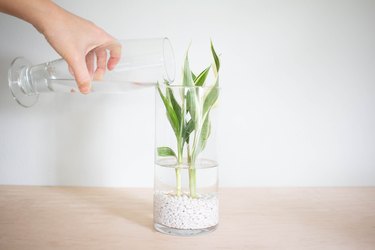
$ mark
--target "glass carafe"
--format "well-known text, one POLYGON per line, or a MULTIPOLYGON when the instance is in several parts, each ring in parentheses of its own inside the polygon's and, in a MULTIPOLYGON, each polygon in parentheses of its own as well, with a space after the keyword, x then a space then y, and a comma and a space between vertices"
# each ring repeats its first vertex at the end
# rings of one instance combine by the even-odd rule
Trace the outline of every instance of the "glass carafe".
MULTIPOLYGON (((122 51, 120 61, 112 71, 107 71, 101 80, 94 80, 91 84, 91 91, 95 92, 116 93, 149 86, 154 86, 159 81, 167 80, 170 82, 174 80, 175 72, 175 65, 173 49, 168 38, 152 38, 150 39, 140 39, 120 40, 122 51)), ((37 102, 39 94, 53 92, 79 92, 77 85, 67 63, 64 59, 59 59, 41 64, 33 65, 26 58, 19 57, 14 59, 8 72, 8 77, 9 87, 14 98, 18 103, 24 107, 30 107, 37 102)))

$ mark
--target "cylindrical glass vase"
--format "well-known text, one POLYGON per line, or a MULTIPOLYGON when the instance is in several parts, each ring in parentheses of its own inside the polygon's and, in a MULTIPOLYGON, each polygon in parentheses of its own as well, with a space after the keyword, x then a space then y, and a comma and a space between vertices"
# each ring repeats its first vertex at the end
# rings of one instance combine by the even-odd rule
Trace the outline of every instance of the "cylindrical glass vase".
POLYGON ((157 86, 156 93, 156 119, 154 189, 154 205, 153 209, 155 229, 160 232, 173 235, 190 236, 210 232, 216 229, 219 219, 218 183, 218 164, 216 151, 217 105, 219 90, 216 85, 208 87, 165 85, 157 86))

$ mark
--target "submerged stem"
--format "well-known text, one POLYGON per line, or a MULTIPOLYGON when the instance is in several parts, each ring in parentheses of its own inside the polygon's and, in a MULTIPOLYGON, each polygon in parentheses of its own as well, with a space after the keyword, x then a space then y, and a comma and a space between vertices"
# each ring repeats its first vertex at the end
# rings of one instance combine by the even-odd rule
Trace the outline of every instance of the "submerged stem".
POLYGON ((176 176, 176 192, 177 196, 180 196, 182 192, 182 190, 181 185, 182 187, 181 178, 181 170, 183 162, 183 158, 182 153, 183 155, 183 150, 181 146, 181 142, 179 140, 177 146, 178 147, 177 158, 177 162, 178 164, 175 170, 176 176))
POLYGON ((194 168, 189 168, 189 182, 190 192, 190 196, 191 198, 195 198, 197 197, 196 192, 196 169, 194 168))
POLYGON ((176 174, 176 192, 177 196, 180 196, 181 194, 181 168, 179 164, 175 170, 176 174))
POLYGON ((187 148, 188 159, 189 173, 189 182, 190 196, 191 198, 195 198, 196 196, 196 172, 195 165, 194 161, 190 152, 190 148, 188 143, 187 148))

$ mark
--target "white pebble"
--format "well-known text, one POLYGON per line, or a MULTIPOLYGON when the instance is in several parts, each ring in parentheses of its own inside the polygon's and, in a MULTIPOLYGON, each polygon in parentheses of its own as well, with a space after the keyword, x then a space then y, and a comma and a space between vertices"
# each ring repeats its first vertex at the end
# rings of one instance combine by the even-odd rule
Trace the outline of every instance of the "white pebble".
POLYGON ((218 213, 218 199, 216 195, 199 195, 198 198, 191 198, 186 194, 178 196, 164 192, 154 192, 154 222, 173 228, 182 229, 201 229, 211 227, 217 225, 219 216, 218 213))

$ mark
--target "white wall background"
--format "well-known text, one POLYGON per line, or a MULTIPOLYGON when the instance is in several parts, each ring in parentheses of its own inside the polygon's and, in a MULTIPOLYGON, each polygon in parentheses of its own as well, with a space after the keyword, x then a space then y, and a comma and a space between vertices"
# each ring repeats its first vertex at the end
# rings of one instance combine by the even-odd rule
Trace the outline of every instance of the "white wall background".
MULTIPOLYGON (((168 36, 174 44, 177 62, 182 62, 184 51, 192 40, 191 56, 193 68, 200 69, 210 61, 209 38, 213 39, 218 50, 222 55, 220 146, 220 182, 222 186, 330 186, 375 185, 375 1, 354 0, 302 1, 275 0, 261 1, 200 1, 152 0, 99 1, 60 0, 59 4, 74 13, 91 20, 119 39, 168 36)), ((57 54, 49 46, 42 36, 30 25, 7 15, 0 15, 0 184, 63 185, 120 186, 153 186, 154 98, 153 88, 119 95, 91 95, 87 96, 55 94, 41 96, 39 103, 31 109, 20 108, 12 99, 7 86, 7 68, 15 56, 24 56, 37 64, 57 58, 57 54)))

